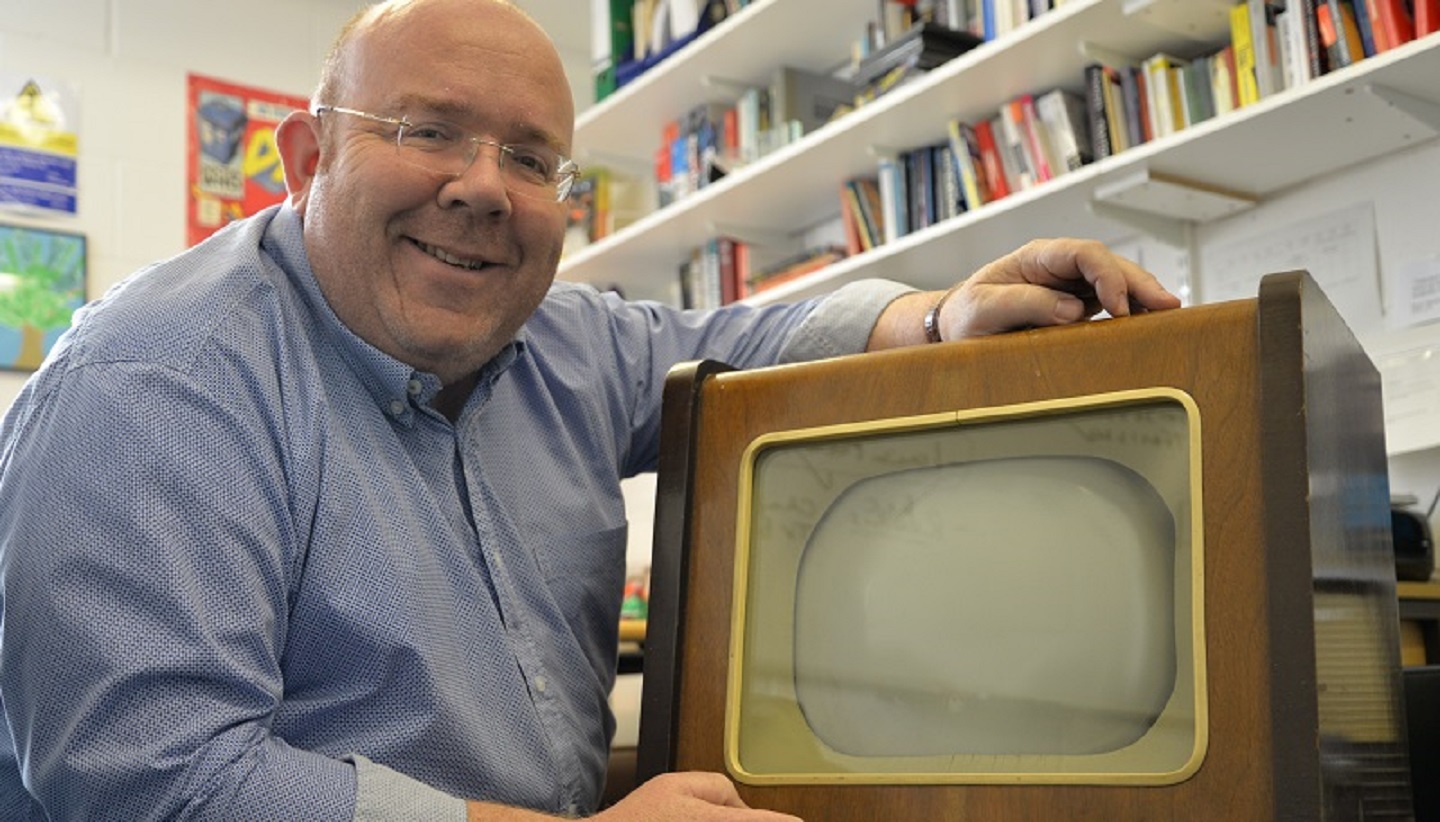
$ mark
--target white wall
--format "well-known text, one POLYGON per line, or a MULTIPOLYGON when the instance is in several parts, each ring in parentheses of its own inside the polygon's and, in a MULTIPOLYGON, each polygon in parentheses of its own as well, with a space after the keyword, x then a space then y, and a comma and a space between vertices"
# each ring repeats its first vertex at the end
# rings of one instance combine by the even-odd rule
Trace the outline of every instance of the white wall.
MULTIPOLYGON (((36 217, 0 209, 0 221, 75 231, 87 236, 90 259, 88 293, 93 298, 142 265, 180 252, 185 246, 186 77, 193 72, 302 97, 313 91, 323 57, 340 27, 367 0, 0 0, 0 74, 34 75, 77 87, 81 98, 78 214, 72 217, 36 217)), ((580 108, 591 103, 589 5, 581 0, 521 0, 517 2, 552 32, 560 49, 580 108)), ((0 410, 9 407, 27 374, 0 371, 0 410)))

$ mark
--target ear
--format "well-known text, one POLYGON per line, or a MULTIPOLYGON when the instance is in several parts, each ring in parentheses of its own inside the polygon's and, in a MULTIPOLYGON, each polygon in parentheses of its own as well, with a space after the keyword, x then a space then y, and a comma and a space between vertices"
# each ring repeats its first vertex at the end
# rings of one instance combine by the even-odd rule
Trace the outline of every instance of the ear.
POLYGON ((277 128, 276 139, 282 162, 286 186, 292 207, 303 216, 311 184, 315 178, 320 159, 320 147, 319 122, 316 116, 306 111, 296 111, 287 116, 277 128))

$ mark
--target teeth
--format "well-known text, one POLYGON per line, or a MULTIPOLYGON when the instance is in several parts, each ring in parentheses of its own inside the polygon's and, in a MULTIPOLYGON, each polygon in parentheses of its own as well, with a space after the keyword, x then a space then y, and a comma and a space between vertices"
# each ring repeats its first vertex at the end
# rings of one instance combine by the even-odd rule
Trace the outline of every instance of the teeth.
POLYGON ((472 270, 478 270, 484 266, 484 262, 468 260, 452 255, 440 248, 416 241, 416 245, 429 255, 448 264, 472 270))

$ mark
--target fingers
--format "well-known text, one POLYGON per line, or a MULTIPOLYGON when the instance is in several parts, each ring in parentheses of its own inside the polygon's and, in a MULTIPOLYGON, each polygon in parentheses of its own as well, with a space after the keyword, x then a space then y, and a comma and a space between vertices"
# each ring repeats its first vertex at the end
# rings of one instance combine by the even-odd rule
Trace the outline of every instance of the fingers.
POLYGON ((1018 328, 1060 325, 1090 317, 1103 310, 1116 317, 1156 310, 1180 307, 1180 300, 1166 290, 1153 275, 1132 261, 1116 255, 1098 241, 1073 239, 1035 240, 982 268, 965 283, 952 315, 959 320, 952 328, 958 337, 997 333, 1018 328))
POLYGON ((670 822, 683 819, 689 822, 801 822, 797 817, 772 811, 749 808, 740 797, 730 780, 717 773, 685 772, 660 775, 646 782, 616 805, 595 817, 606 822, 670 822))

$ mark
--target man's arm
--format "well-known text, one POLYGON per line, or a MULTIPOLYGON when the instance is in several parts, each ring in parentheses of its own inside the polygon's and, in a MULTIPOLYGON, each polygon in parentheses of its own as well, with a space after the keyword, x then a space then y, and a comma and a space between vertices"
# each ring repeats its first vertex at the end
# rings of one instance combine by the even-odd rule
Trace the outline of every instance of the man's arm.
POLYGON ((946 292, 915 292, 895 299, 883 311, 873 329, 866 349, 874 350, 993 334, 1020 328, 1069 324, 1105 311, 1114 316, 1178 307, 1180 301, 1140 266, 1109 251, 1103 244, 1086 239, 1035 240, 987 265, 946 292))

